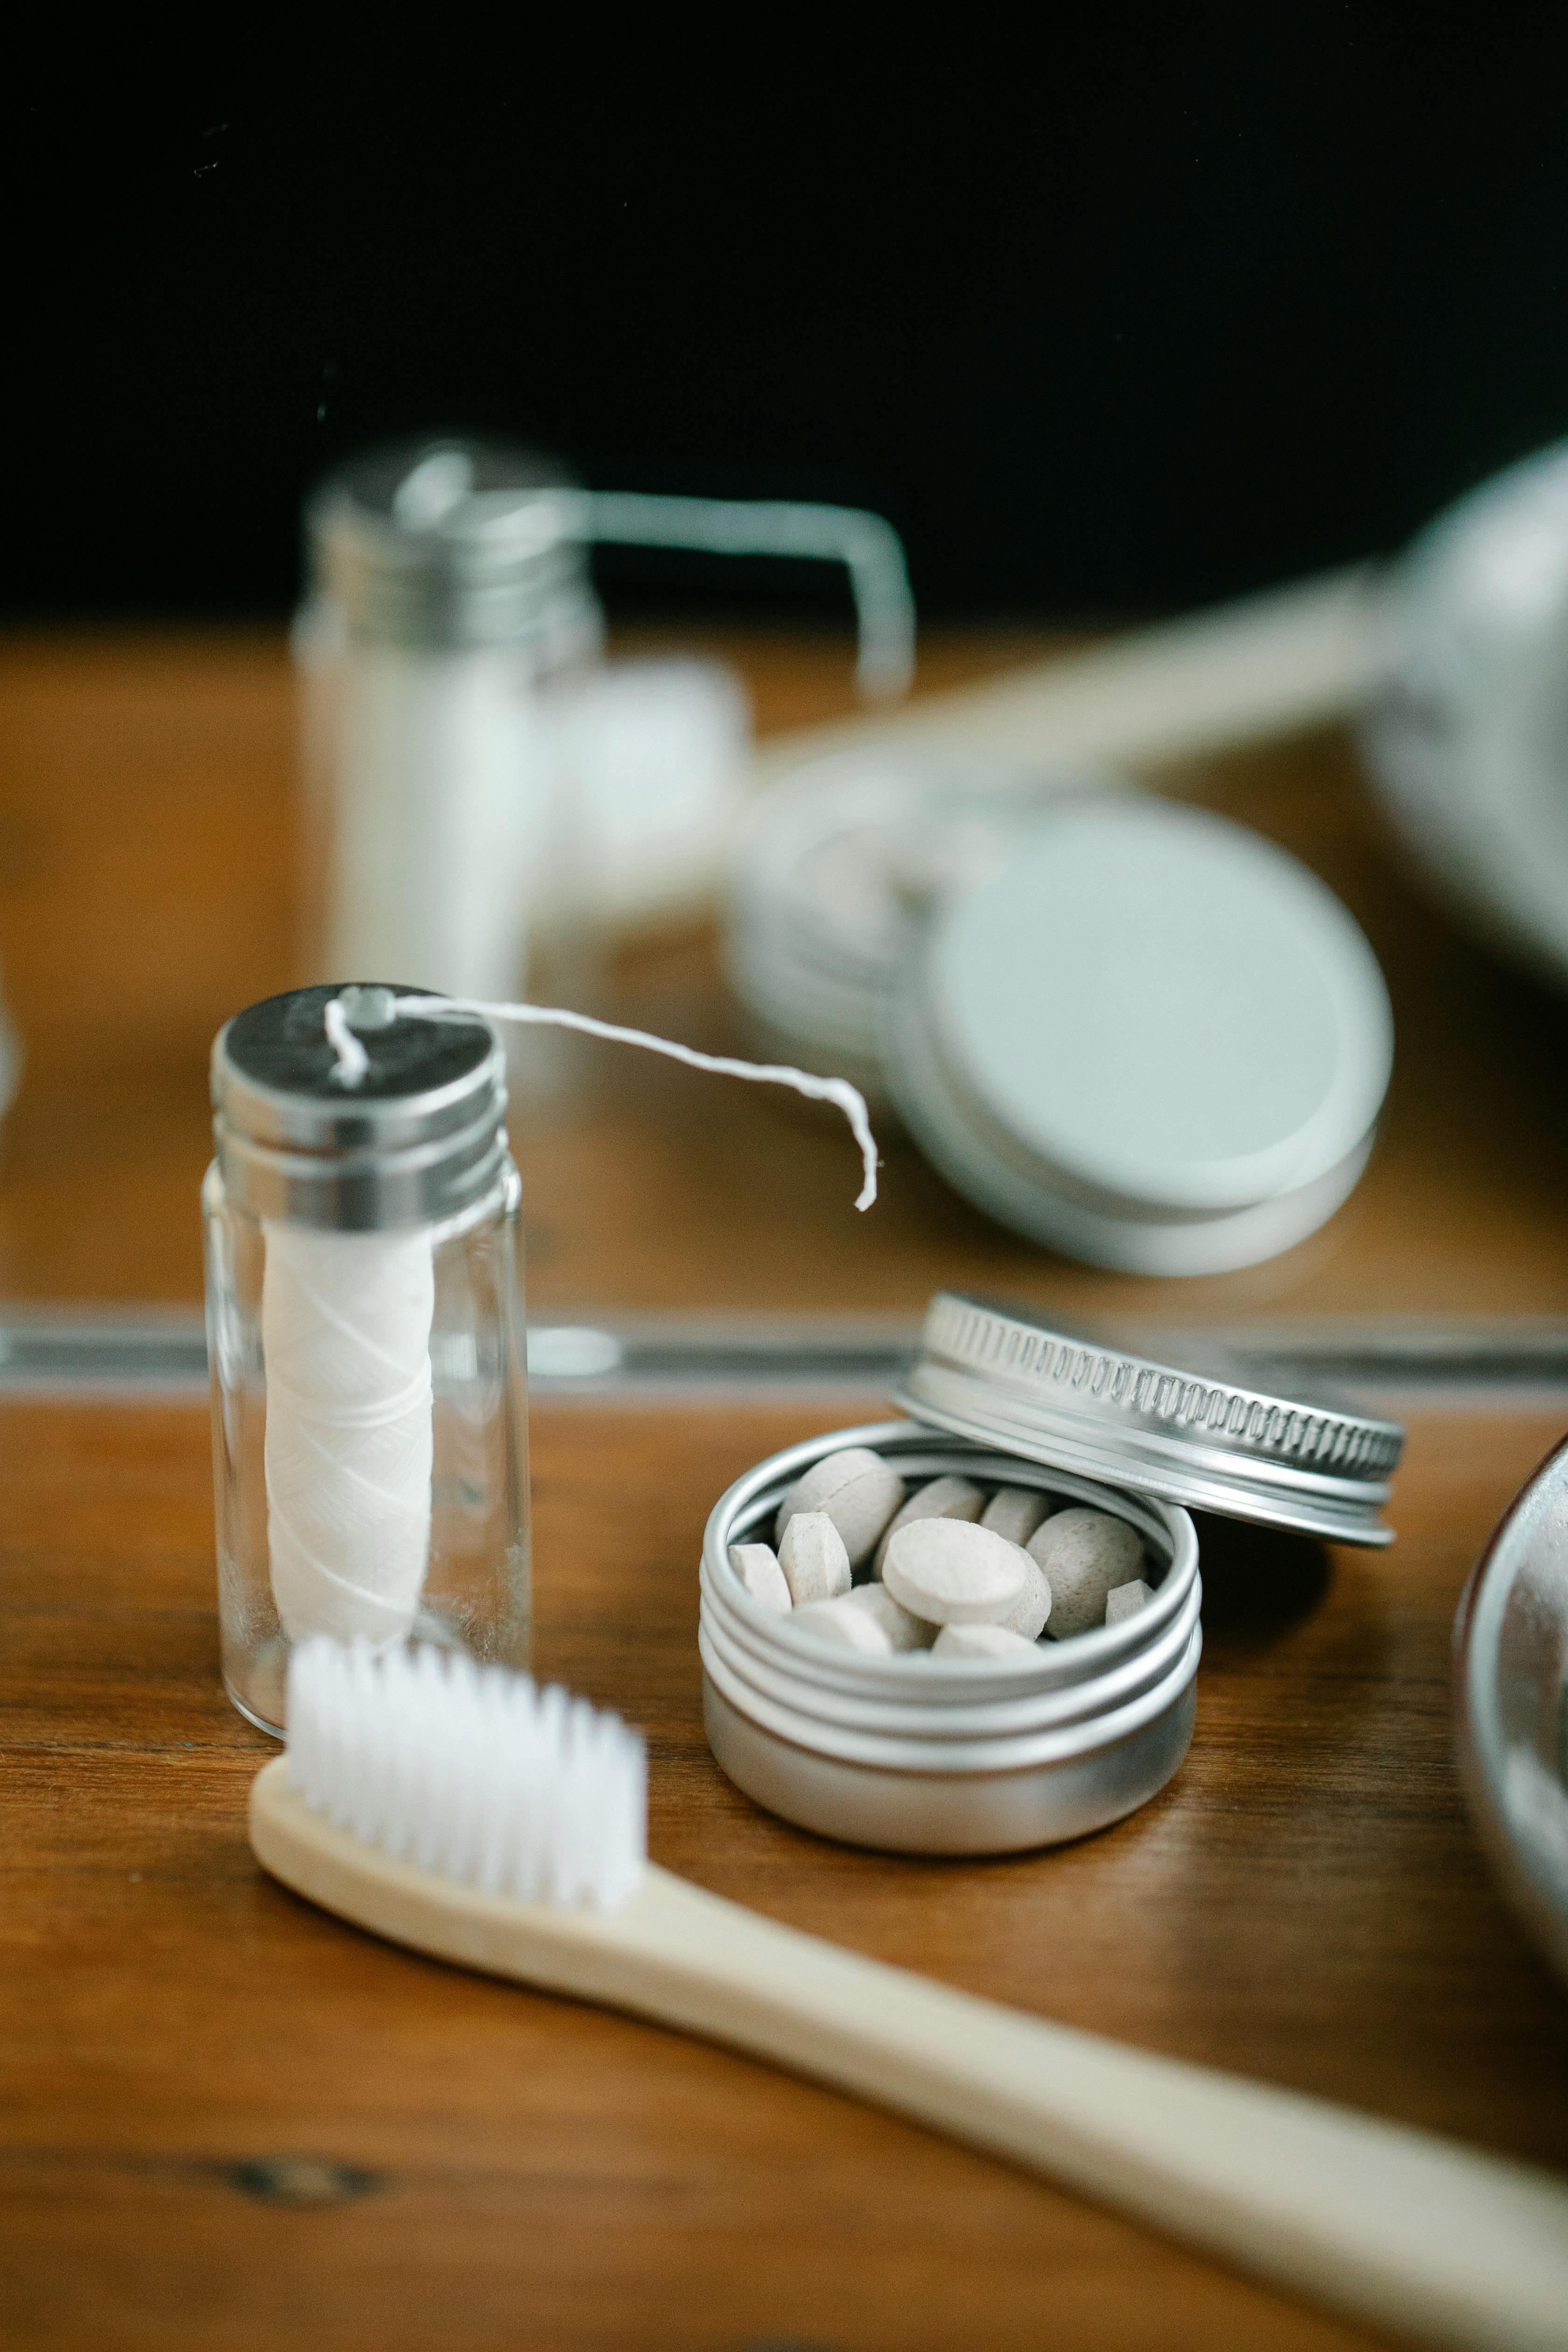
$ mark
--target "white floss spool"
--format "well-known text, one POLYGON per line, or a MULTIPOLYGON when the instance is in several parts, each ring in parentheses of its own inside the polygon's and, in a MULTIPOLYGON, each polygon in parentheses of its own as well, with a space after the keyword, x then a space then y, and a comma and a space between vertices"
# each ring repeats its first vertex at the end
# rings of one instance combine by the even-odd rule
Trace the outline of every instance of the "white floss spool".
POLYGON ((260 1325, 266 1382, 265 1472, 268 1570, 278 1618, 290 1643, 321 1634, 390 1648, 419 1627, 431 1541, 437 1241, 484 1201, 510 1165, 504 1127, 503 1063, 490 1022, 561 1026, 658 1052, 705 1071, 787 1086, 841 1109, 863 1152, 862 1210, 876 1198, 876 1150, 863 1098, 843 1080, 700 1053, 669 1041, 554 1008, 434 997, 363 985, 305 990, 250 1009, 222 1032, 213 1055, 218 1166, 230 1204, 258 1219, 263 1243, 260 1325))
POLYGON ((379 1650, 407 1637, 425 1581, 431 1519, 433 1259, 429 1227, 401 1233, 322 1233, 282 1220, 266 1220, 262 1330, 268 1393, 265 1458, 272 1588, 283 1628, 294 1643, 323 1633, 344 1642, 362 1635, 379 1650))

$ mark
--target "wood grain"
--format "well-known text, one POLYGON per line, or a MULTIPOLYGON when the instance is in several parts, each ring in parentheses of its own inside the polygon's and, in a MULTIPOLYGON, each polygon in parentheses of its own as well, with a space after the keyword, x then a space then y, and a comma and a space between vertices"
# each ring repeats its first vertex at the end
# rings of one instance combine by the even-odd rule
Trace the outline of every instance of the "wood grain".
MULTIPOLYGON (((36 1407, 0 1413, 6 1639, 0 1658, 0 1938, 9 2027, 0 2044, 0 2340, 18 2346, 256 2348, 298 2336, 353 2352, 455 2345, 950 2352, 952 2347, 1347 2347, 1366 2339, 997 2165, 844 2100, 677 2036, 445 1969, 336 1925, 261 1877, 244 1842, 245 1793, 268 1746, 230 1712, 216 1682, 206 1425, 200 1412, 36 1407)), ((707 1507, 740 1468, 820 1423, 804 1408, 723 1413, 553 1408, 535 1420, 540 1664, 648 1727, 657 1859, 768 1915, 949 1982, 1147 2047, 1234 2068, 1560 2167, 1568 2165, 1568 2007, 1503 1913, 1467 1828, 1449 1762, 1447 1633, 1459 1586, 1510 1492, 1559 1432, 1546 1417, 1420 1423, 1399 1487, 1399 1547, 1373 1558, 1209 1525, 1198 1739, 1173 1787, 1130 1822, 1054 1854, 973 1864, 859 1855, 766 1817, 723 1781, 702 1742, 695 1645, 697 1553, 707 1507)))
MULTIPOLYGON (((1003 1232, 955 1197, 889 1128, 882 1199, 870 1217, 856 1216, 854 1151, 838 1117, 608 1048, 585 1052, 565 1096, 517 1108, 511 1131, 527 1187, 531 1297, 539 1307, 916 1310, 940 1284, 1011 1291, 1079 1315, 1209 1323, 1309 1315, 1561 1314, 1568 1310, 1563 1169, 1568 1162, 1568 1097, 1559 1081, 1568 1015, 1463 939, 1411 886, 1370 803, 1348 740, 1325 734, 1165 777, 1164 787, 1223 809, 1290 846, 1338 889, 1365 927, 1387 971, 1397 1023, 1397 1069, 1375 1160, 1348 1205, 1321 1234, 1264 1267, 1169 1286, 1077 1267, 1003 1232)), ((0 1297, 188 1300, 200 1293, 195 1193, 209 1149, 205 1054, 222 1019, 291 979, 293 807, 291 683, 276 637, 14 641, 0 658, 0 978, 29 1048, 23 1090, 5 1125, 0 1179, 0 1297)), ((746 1047, 707 937, 694 935, 626 955, 608 991, 610 1013, 721 1051, 746 1047)), ((741 665, 764 730, 848 708, 848 661, 842 643, 731 633, 704 641, 741 665)), ((1047 640, 974 635, 931 638, 921 659, 928 688, 981 674, 1047 640)))
MULTIPOLYGON (((207 1426, 199 1411, 37 1406, 0 1411, 0 2340, 32 2352, 250 2352, 302 2338, 348 2352, 613 2346, 686 2352, 951 2352, 957 2347, 1326 2348, 1363 2339, 1036 2183, 846 2101, 683 2039, 442 1969, 332 1924, 258 1875, 244 1840, 245 1790, 267 1748, 229 1709, 217 1683, 207 1426)), ((1023 2008, 1563 2166, 1568 2157, 1568 2007, 1504 1916, 1465 1823, 1449 1761, 1448 1625, 1462 1580, 1514 1487, 1561 1432, 1553 1417, 1442 1418, 1418 1424, 1394 1510, 1402 1542, 1382 1559, 1208 1526, 1198 1742, 1173 1788, 1129 1823, 1056 1854, 976 1864, 863 1856, 795 1832, 751 1807, 715 1770, 700 1728, 695 1562, 707 1508, 740 1469, 837 1416, 801 1405, 766 1410, 552 1409, 536 1423, 541 1664, 649 1728, 655 1853, 672 1868, 775 1917, 1023 2008)), ((1563 1013, 1459 940, 1404 879, 1342 738, 1324 736, 1163 780, 1288 842, 1342 892, 1374 940, 1395 1000, 1400 1060, 1377 1161, 1346 1210, 1302 1249, 1252 1273, 1163 1287, 1075 1269, 992 1228, 889 1137, 883 1202, 856 1218, 852 1151, 837 1121, 632 1057, 585 1065, 577 1089, 520 1118, 535 1307, 917 1310, 939 1283, 1011 1290, 1073 1312, 1205 1322, 1313 1314, 1564 1312, 1563 1013)), ((205 1055, 224 1016, 289 980, 293 846, 290 680, 275 635, 15 640, 0 653, 0 965, 30 1058, 0 1160, 0 1298, 179 1301, 200 1295, 195 1192, 208 1148, 205 1055)), ((615 1012, 702 1045, 738 1040, 708 938, 693 935, 628 954, 615 975, 615 1012)), ((849 702, 847 644, 731 634, 710 643, 744 667, 763 728, 830 717, 849 702)), ((927 646, 927 684, 976 676, 1043 641, 955 635, 927 646)))

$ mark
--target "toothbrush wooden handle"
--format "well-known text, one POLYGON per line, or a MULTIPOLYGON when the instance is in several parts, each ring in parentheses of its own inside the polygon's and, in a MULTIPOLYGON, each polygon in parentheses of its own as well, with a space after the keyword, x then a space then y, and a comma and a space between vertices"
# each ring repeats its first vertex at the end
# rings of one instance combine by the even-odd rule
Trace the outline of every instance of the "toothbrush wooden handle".
POLYGON ((623 1990, 626 2005, 646 2007, 657 1966, 665 1991, 653 2012, 831 2083, 1029 2167, 1316 2299, 1434 2344, 1468 2347, 1568 2347, 1568 2186, 1544 2174, 1318 2101, 1132 2049, 1012 2011, 794 1933, 671 1878, 655 1877, 636 1902, 642 1990, 623 1990))
POLYGON ((767 781, 795 772, 809 761, 845 749, 922 744, 1039 764, 1041 761, 1162 761, 1272 737, 1354 711, 1386 675, 1391 657, 1385 603, 1370 568, 1360 565, 1123 635, 1101 646, 1010 670, 996 679, 926 697, 896 710, 780 734, 761 745, 757 765, 767 781))
POLYGON ((774 1924, 654 1868, 631 1901, 612 1914, 565 1911, 487 1897, 376 1853, 307 1810, 288 1784, 282 1758, 259 1774, 252 1793, 251 1839, 263 1864, 297 1891, 379 1933, 451 1960, 638 2013, 776 2062, 1031 2168, 1268 2279, 1398 2333, 1468 2352, 1563 2352, 1568 2346, 1568 2187, 1543 2174, 1316 2101, 1119 2045, 952 1990, 774 1924))

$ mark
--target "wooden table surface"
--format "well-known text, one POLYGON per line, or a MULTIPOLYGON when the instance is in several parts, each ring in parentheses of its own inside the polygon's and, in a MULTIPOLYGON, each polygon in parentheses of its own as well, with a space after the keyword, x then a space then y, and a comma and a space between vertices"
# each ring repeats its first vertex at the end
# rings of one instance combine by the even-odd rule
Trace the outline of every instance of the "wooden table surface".
MULTIPOLYGON (((246 1784, 268 1746, 231 1712, 217 1684, 207 1425, 195 1407, 12 1402, 0 1409, 0 2342, 31 2347, 498 2347, 865 2348, 1345 2347, 1369 2339, 1019 2174, 829 2094, 671 2034, 444 1969, 330 1922, 258 1875, 243 1836, 246 1784)), ((1204 1528, 1206 1642, 1194 1750, 1172 1787, 1129 1822, 1057 1853, 968 1864, 863 1856, 796 1832, 752 1808, 716 1771, 702 1738, 695 1642, 697 1549, 710 1502, 741 1468, 835 1416, 809 1401, 686 1408, 555 1402, 534 1415, 539 1664, 648 1727, 657 1858, 773 1916, 1021 2007, 1568 2168, 1568 2001, 1512 1927, 1469 1836, 1449 1761, 1447 1634, 1460 1586, 1509 1496, 1560 1433, 1568 1407, 1423 1413, 1399 1481, 1392 1554, 1334 1552, 1213 1522, 1204 1528)), ((937 1281, 1007 1288, 1073 1310, 1192 1321, 1563 1313, 1563 1015, 1450 934, 1406 886, 1363 798, 1348 747, 1328 736, 1169 780, 1293 844, 1344 892, 1375 940, 1395 996, 1401 1064, 1379 1160, 1349 1209, 1316 1241, 1254 1274, 1161 1286, 1074 1269, 991 1229, 895 1144, 882 1207, 857 1220, 851 1156, 835 1128, 628 1059, 521 1133, 536 1308, 916 1310, 937 1281)), ((0 961, 30 1058, 0 1166, 0 1300, 182 1301, 198 1295, 194 1197, 205 1155, 204 1053, 222 1016, 289 978, 289 707, 282 651, 269 639, 17 642, 0 664, 0 961)), ((732 1032, 700 938, 643 951, 619 973, 617 1010, 704 1043, 732 1032)), ((828 715, 843 697, 843 648, 739 639, 764 722, 828 715)), ((929 669, 971 676, 1011 648, 953 638, 929 669)))
MULTIPOLYGON (((571 1098, 517 1109, 510 1131, 527 1189, 531 1304, 552 1312, 581 1307, 918 1312, 939 1285, 1010 1291, 1074 1312, 1208 1323, 1316 1316, 1568 1314, 1563 1171, 1568 1165, 1567 1013, 1437 920, 1406 879, 1366 799, 1348 740, 1322 734, 1168 777, 1168 786, 1232 814, 1298 851, 1333 885, 1364 925, 1387 974, 1396 1018, 1397 1067, 1373 1166, 1343 1211, 1319 1234, 1261 1268, 1173 1285, 1079 1268, 1005 1234, 959 1201, 892 1132, 875 1220, 857 1216, 854 1152, 839 1115, 611 1048, 586 1052, 571 1098)), ((0 983, 28 1045, 27 1081, 5 1124, 0 1213, 0 1298, 195 1300, 201 1282, 195 1194, 210 1147, 205 1069, 212 1035, 230 1013, 295 981, 292 704, 284 647, 272 638, 16 642, 0 655, 0 983)), ((711 941, 699 934, 626 958, 605 1009, 700 1045, 743 1050, 743 1034, 716 977, 711 941)), ((812 721, 850 706, 844 648, 736 635, 720 645, 745 664, 762 728, 812 721)), ((1027 642, 980 636, 939 640, 921 665, 934 686, 993 669, 1027 642)))

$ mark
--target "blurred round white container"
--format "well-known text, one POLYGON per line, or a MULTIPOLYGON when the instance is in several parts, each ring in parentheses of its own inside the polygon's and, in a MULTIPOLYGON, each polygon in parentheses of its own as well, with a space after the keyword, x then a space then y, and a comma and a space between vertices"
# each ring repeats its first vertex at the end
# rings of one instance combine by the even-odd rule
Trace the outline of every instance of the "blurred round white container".
POLYGON ((880 1058, 882 1034, 903 957, 921 921, 991 874, 1006 860, 1013 834, 1047 803, 1064 793, 1106 789, 1108 780, 1079 770, 1034 774, 984 758, 962 759, 885 744, 822 757, 787 776, 753 804, 737 831, 723 925, 727 969, 736 993, 766 1040, 806 1067, 847 1076, 874 1100, 886 1097, 880 1058))
POLYGON ((1132 795, 1075 800, 1037 814, 991 874, 939 908, 915 940, 887 1007, 882 1054, 896 1103, 922 1148, 954 1185, 1014 1229, 1079 1259, 1145 1274, 1198 1275, 1254 1264, 1289 1247, 1324 1223, 1352 1189, 1368 1159, 1392 1065, 1393 1020, 1377 961, 1349 914, 1321 882, 1271 843, 1205 812, 1132 795))
MULTIPOLYGON (((689 910, 711 892, 721 869, 723 851, 748 780, 752 749, 751 711, 744 687, 735 671, 716 661, 674 656, 624 659, 584 671, 559 698, 558 745, 564 782, 555 889, 576 898, 584 919, 631 928, 689 910)), ((536 919, 552 913, 544 903, 532 909, 536 919)))

